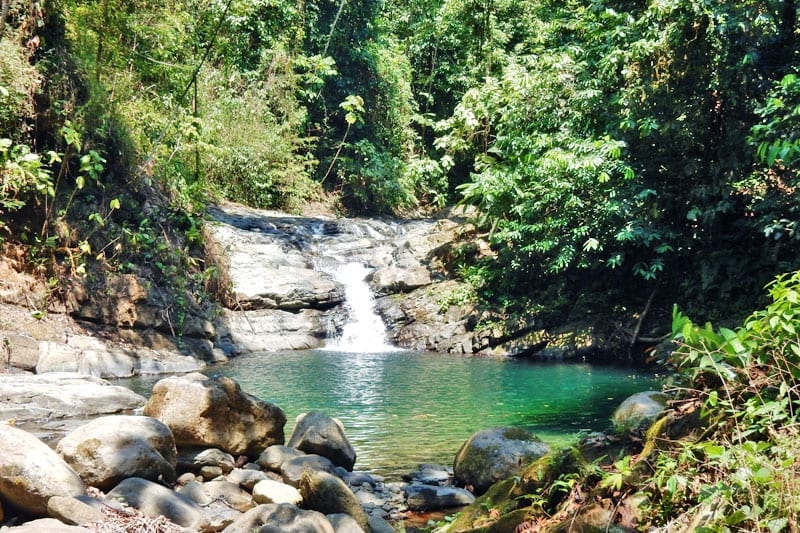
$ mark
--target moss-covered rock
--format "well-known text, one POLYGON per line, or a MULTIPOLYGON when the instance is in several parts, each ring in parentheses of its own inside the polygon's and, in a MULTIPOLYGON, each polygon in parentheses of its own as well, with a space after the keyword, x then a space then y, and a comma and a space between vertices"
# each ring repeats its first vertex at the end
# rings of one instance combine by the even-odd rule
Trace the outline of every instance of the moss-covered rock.
POLYGON ((457 482, 466 486, 471 486, 477 494, 486 491, 493 483, 519 473, 526 465, 548 453, 549 449, 539 438, 520 428, 494 428, 480 431, 471 436, 462 446, 457 453, 454 464, 454 474, 457 482))

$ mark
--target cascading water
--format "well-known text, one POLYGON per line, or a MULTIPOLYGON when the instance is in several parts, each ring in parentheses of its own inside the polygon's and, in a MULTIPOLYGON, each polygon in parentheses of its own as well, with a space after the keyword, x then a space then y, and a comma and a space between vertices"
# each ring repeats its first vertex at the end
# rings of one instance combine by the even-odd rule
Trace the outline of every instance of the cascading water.
POLYGON ((375 353, 393 351, 397 350, 387 342, 386 328, 381 318, 375 311, 375 303, 365 278, 369 275, 370 270, 360 263, 346 263, 333 267, 329 266, 325 270, 335 278, 345 289, 345 304, 348 314, 348 319, 339 337, 328 342, 325 347, 328 350, 361 353, 375 353))

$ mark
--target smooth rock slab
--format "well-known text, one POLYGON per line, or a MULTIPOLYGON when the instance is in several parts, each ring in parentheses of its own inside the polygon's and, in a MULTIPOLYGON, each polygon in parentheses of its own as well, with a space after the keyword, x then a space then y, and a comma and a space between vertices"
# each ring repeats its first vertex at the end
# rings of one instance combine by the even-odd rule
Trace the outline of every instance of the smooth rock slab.
POLYGON ((475 501, 475 496, 467 490, 453 487, 447 487, 411 484, 406 488, 407 502, 409 508, 416 511, 430 511, 462 506, 468 505, 475 501))
POLYGON ((285 462, 292 459, 306 455, 297 449, 282 445, 273 445, 264 450, 259 456, 256 461, 258 465, 265 469, 278 472, 285 462))
POLYGON ((50 517, 55 518, 66 524, 73 525, 79 525, 102 521, 106 518, 100 510, 76 498, 57 496, 49 498, 47 505, 47 510, 50 517))
POLYGON ((68 373, 52 373, 41 375, 16 375, 0 374, 0 419, 14 419, 18 421, 52 418, 78 417, 94 415, 115 413, 140 407, 146 403, 145 398, 124 387, 112 385, 108 382, 99 378, 68 373))
POLYGON ((44 518, 31 521, 18 526, 6 528, 7 527, 0 528, 0 532, 5 533, 83 533, 91 533, 92 530, 79 526, 67 525, 56 519, 50 518, 44 518))
POLYGON ((218 448, 234 455, 256 455, 273 444, 283 444, 284 437, 285 414, 280 408, 244 392, 236 382, 226 377, 213 378, 197 373, 184 376, 167 378, 160 381, 154 386, 152 395, 145 406, 144 414, 158 418, 172 430, 177 447, 188 446, 218 448))
POLYGON ((262 533, 335 533, 334 529, 324 514, 315 511, 303 510, 293 505, 287 504, 266 504, 260 505, 249 511, 223 530, 223 533, 251 533, 255 531, 262 533))
POLYGON ((118 501, 138 509, 145 514, 153 517, 164 516, 178 525, 197 531, 204 531, 208 526, 208 522, 201 508, 190 499, 163 486, 140 478, 129 478, 122 482, 106 495, 106 499, 118 501))
POLYGON ((63 438, 58 444, 57 451, 88 485, 94 486, 102 490, 108 490, 126 478, 137 477, 155 481, 160 479, 171 484, 175 480, 176 448, 172 433, 166 425, 153 417, 116 415, 98 418, 74 430, 63 438))
POLYGON ((53 496, 76 497, 85 493, 85 487, 79 476, 62 459, 58 454, 34 436, 22 430, 0 423, 0 496, 4 502, 12 504, 21 511, 36 517, 47 517, 47 502, 53 496))
POLYGON ((236 468, 226 475, 226 479, 231 482, 237 484, 244 489, 252 492, 256 484, 261 481, 269 479, 267 474, 259 470, 245 469, 240 469, 236 468))

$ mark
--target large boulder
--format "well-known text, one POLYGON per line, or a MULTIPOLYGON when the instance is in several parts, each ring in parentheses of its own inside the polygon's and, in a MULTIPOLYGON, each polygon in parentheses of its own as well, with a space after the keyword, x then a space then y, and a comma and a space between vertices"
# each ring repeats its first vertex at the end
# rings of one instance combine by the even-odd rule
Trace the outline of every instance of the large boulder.
POLYGON ((302 510, 292 504, 264 504, 256 507, 243 515, 233 523, 224 529, 222 533, 250 533, 254 531, 261 533, 334 533, 333 527, 324 515, 316 511, 302 510))
POLYGON ((324 514, 344 513, 350 515, 366 531, 370 531, 369 520, 358 499, 343 480, 332 474, 322 471, 307 470, 303 473, 298 487, 303 499, 304 507, 318 511, 324 514))
POLYGON ((190 499, 159 484, 140 478, 127 478, 119 484, 106 495, 107 500, 114 500, 140 510, 144 514, 153 517, 163 516, 178 525, 197 531, 202 531, 207 528, 208 522, 201 508, 190 499))
POLYGON ((79 476, 61 458, 58 454, 34 436, 22 430, 0 423, 0 496, 5 504, 12 505, 24 513, 40 517, 47 516, 47 504, 49 499, 54 496, 76 497, 85 493, 85 487, 79 476))
POLYGON ((145 398, 124 387, 112 385, 108 382, 99 378, 68 373, 53 373, 41 375, 0 374, 0 419, 14 419, 18 421, 84 416, 115 413, 140 407, 146 402, 145 398))
POLYGON ((453 467, 455 480, 461 485, 472 486, 475 492, 480 493, 485 491, 494 483, 517 474, 528 464, 549 452, 548 446, 535 436, 520 428, 505 428, 501 427, 479 431, 471 436, 461 447, 457 453, 453 467))
POLYGON ((666 395, 657 391, 645 391, 630 396, 623 401, 615 411, 612 416, 612 424, 617 431, 622 433, 634 430, 650 424, 660 415, 665 408, 668 400, 666 395))
POLYGON ((175 444, 171 431, 165 424, 154 418, 149 417, 116 415, 98 418, 74 430, 63 438, 58 444, 57 451, 87 484, 106 490, 112 488, 125 478, 138 477, 154 481, 161 480, 171 484, 175 480, 176 450, 175 444))
POLYGON ((300 450, 306 453, 319 455, 328 458, 337 466, 340 466, 351 472, 357 458, 355 451, 345 434, 344 427, 341 421, 321 413, 312 411, 298 416, 292 433, 288 441, 287 446, 300 450))
POLYGON ((244 392, 236 382, 226 377, 213 378, 198 373, 168 378, 157 382, 144 410, 145 415, 158 418, 172 430, 177 446, 192 446, 215 447, 235 455, 256 455, 271 445, 284 443, 285 414, 280 408, 244 392))

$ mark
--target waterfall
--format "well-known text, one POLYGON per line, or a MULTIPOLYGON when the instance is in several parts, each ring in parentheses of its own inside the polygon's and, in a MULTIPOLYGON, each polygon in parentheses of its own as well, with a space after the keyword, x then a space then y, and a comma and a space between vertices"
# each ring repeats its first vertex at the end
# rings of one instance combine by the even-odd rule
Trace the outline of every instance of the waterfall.
POLYGON ((348 263, 329 267, 325 270, 334 277, 345 288, 345 304, 348 314, 348 319, 339 337, 328 342, 325 348, 329 350, 362 353, 369 353, 395 351, 396 349, 387 342, 386 328, 381 318, 375 311, 375 303, 365 278, 369 274, 370 270, 360 263, 348 263))

